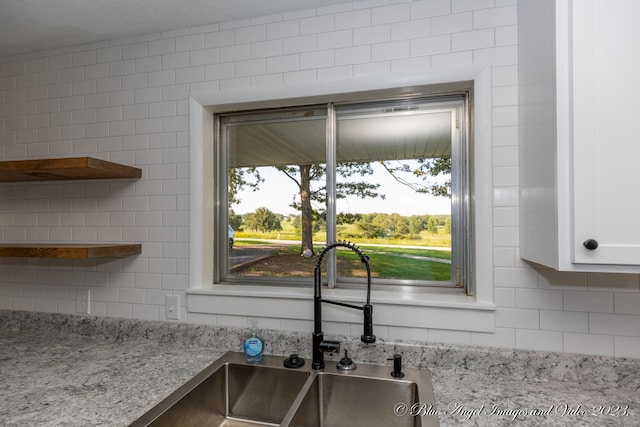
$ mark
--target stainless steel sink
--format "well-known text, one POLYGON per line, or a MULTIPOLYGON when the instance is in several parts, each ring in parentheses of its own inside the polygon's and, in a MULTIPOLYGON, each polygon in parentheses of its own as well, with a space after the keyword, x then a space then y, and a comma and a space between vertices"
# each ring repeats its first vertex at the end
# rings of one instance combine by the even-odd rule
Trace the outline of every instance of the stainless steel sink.
POLYGON ((357 370, 347 373, 338 373, 330 363, 325 370, 315 371, 310 368, 310 360, 302 368, 290 369, 283 366, 284 357, 265 356, 259 364, 245 362, 244 353, 228 352, 134 422, 131 426, 203 426, 236 427, 273 426, 298 427, 416 427, 439 426, 438 418, 431 416, 411 416, 411 406, 418 404, 436 405, 428 371, 405 369, 404 379, 395 379, 390 376, 391 367, 359 364, 357 370), (398 404, 408 407, 408 414, 397 414, 398 404))
POLYGON ((421 426, 422 418, 409 415, 401 416, 396 413, 398 404, 420 402, 418 386, 414 381, 401 381, 348 375, 320 373, 315 377, 311 386, 289 424, 290 427, 347 427, 395 426, 412 427, 421 426))

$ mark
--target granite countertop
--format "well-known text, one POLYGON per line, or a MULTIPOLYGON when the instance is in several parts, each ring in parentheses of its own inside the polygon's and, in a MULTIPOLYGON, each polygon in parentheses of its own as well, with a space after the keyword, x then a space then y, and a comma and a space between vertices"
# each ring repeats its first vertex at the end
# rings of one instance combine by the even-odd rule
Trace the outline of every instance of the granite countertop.
MULTIPOLYGON (((22 312, 0 311, 0 426, 126 426, 228 350, 239 350, 244 329, 22 312)), ((350 338, 342 337, 351 356, 358 363, 383 363, 389 355, 398 352, 403 354, 405 366, 431 370, 441 426, 640 426, 640 360, 444 346, 426 346, 415 343, 380 342, 367 347, 350 338)), ((269 354, 284 355, 294 351, 308 357, 311 341, 307 334, 261 331, 269 354)))

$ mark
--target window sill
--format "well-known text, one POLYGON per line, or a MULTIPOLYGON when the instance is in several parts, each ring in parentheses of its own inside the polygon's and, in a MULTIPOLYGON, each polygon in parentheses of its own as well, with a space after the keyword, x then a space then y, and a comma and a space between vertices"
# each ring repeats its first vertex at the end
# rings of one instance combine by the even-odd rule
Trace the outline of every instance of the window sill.
MULTIPOLYGON (((429 307, 458 308, 478 310, 495 310, 495 304, 478 302, 475 297, 464 295, 450 291, 431 290, 415 292, 396 292, 374 289, 371 293, 371 304, 393 304, 429 307)), ((190 289, 186 293, 190 295, 233 296, 249 297, 311 300, 313 296, 313 289, 294 287, 284 287, 248 285, 233 285, 221 284, 207 287, 190 289)), ((329 289, 323 288, 322 293, 323 298, 330 299, 337 299, 347 302, 357 302, 363 300, 364 290, 342 289, 329 289)))
MULTIPOLYGON (((373 290, 371 296, 371 302, 374 307, 374 322, 375 326, 439 329, 480 332, 495 332, 495 304, 479 301, 475 297, 438 291, 409 293, 373 290)), ((188 290, 188 313, 196 317, 204 315, 221 315, 275 318, 295 320, 313 320, 312 304, 313 290, 308 288, 232 285, 224 284, 188 290)), ((322 308, 324 319, 330 322, 360 323, 360 315, 357 311, 326 305, 322 308)), ((348 289, 323 289, 323 298, 359 304, 364 301, 364 291, 348 289)))

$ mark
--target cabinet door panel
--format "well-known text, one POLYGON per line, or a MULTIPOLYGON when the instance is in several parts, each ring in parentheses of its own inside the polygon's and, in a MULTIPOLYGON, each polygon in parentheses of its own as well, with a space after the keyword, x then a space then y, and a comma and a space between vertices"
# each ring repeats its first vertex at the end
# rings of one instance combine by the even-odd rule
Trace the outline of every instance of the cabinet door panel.
POLYGON ((640 3, 636 0, 582 0, 573 2, 572 19, 572 99, 573 133, 572 137, 573 159, 573 262, 597 264, 640 264, 640 108, 640 85, 637 80, 640 75, 640 26, 637 21, 640 11, 640 3), (588 239, 595 239, 599 244, 596 250, 587 250, 582 243, 588 239))

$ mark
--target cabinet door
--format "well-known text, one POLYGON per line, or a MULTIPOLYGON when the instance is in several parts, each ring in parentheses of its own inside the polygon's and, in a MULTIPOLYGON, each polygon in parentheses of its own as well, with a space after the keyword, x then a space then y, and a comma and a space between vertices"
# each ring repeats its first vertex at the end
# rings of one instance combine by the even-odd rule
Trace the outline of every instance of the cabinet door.
POLYGON ((572 2, 572 79, 573 135, 572 139, 573 157, 573 263, 640 265, 640 81, 640 26, 638 22, 640 15, 640 0, 581 0, 572 2), (590 239, 597 241, 597 249, 588 250, 583 243, 590 239))

